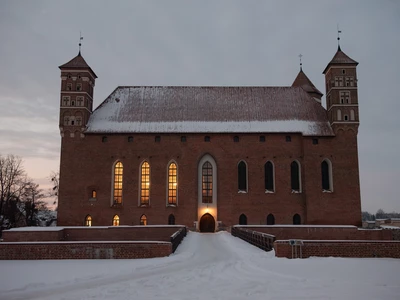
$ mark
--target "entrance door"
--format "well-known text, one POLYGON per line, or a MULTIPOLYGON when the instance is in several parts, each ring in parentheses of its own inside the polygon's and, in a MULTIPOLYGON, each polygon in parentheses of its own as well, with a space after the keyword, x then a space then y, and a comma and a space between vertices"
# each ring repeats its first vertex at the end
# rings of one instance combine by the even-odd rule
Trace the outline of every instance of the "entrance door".
POLYGON ((214 232, 215 230, 215 221, 213 217, 213 216, 208 213, 207 213, 203 215, 200 220, 200 232, 214 232))

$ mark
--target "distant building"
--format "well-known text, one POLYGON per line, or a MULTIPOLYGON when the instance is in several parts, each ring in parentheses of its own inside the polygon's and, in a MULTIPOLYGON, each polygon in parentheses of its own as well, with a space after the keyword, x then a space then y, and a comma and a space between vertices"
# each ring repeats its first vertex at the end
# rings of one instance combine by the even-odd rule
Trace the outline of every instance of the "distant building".
POLYGON ((321 104, 322 95, 301 69, 292 85, 283 87, 153 86, 119 86, 93 111, 93 97, 96 75, 80 53, 61 67, 60 126, 61 138, 61 156, 58 225, 134 225, 183 224, 204 231, 213 231, 219 228, 236 224, 342 224, 361 225, 361 213, 357 137, 359 122, 358 93, 356 68, 358 64, 339 49, 324 70, 326 88, 327 110, 321 104))

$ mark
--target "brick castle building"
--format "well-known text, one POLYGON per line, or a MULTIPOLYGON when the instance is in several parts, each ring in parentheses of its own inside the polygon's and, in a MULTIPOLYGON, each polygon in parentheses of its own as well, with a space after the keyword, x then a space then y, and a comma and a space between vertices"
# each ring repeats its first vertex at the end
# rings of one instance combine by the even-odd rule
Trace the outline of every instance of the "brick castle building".
POLYGON ((60 127, 61 137, 61 153, 58 224, 63 226, 92 225, 139 225, 182 224, 203 231, 211 231, 236 224, 332 224, 361 225, 361 214, 357 138, 359 120, 356 63, 339 48, 323 72, 326 85, 326 110, 321 103, 322 93, 317 89, 301 69, 292 85, 287 87, 119 86, 93 111, 93 97, 96 75, 80 54, 61 67, 60 127))

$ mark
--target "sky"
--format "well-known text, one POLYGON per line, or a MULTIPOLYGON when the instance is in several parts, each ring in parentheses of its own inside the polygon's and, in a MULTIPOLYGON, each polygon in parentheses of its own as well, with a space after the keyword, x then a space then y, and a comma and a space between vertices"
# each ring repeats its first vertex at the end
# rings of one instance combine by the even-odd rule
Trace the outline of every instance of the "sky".
POLYGON ((0 155, 14 154, 23 158, 26 173, 43 187, 49 184, 49 172, 58 170, 60 153, 59 114, 60 72, 58 67, 77 55, 80 31, 83 37, 82 55, 97 75, 94 97, 94 107, 98 105, 119 85, 134 85, 290 86, 299 71, 299 54, 303 55, 303 71, 325 95, 323 70, 335 54, 337 47, 337 24, 341 31, 341 49, 349 56, 359 62, 358 74, 360 125, 358 137, 362 209, 374 213, 380 208, 386 211, 400 211, 400 198, 397 185, 400 177, 400 161, 398 157, 400 146, 400 126, 398 90, 400 79, 400 1, 394 0, 279 1, 255 0, 242 1, 230 0, 108 1, 60 0, 0 0, 0 155))

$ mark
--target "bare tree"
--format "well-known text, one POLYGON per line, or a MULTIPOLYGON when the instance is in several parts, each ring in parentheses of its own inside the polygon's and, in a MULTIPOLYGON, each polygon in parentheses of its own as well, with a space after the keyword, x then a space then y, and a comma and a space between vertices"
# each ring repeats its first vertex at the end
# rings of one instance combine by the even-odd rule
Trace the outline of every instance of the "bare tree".
POLYGON ((21 198, 21 209, 22 207, 25 217, 25 221, 27 226, 34 226, 38 225, 37 222, 37 214, 39 209, 44 207, 46 210, 47 208, 44 201, 41 201, 41 199, 45 198, 45 194, 43 192, 39 187, 39 185, 30 180, 27 184, 22 193, 21 198))
POLYGON ((21 195, 27 185, 27 180, 25 172, 22 165, 22 159, 17 156, 11 155, 4 156, 0 154, 0 229, 13 227, 18 221, 21 216, 21 212, 19 208, 21 195))
POLYGON ((56 205, 58 201, 59 183, 59 172, 53 171, 50 174, 49 178, 53 185, 52 189, 50 191, 49 196, 53 198, 54 200, 53 204, 56 205))

